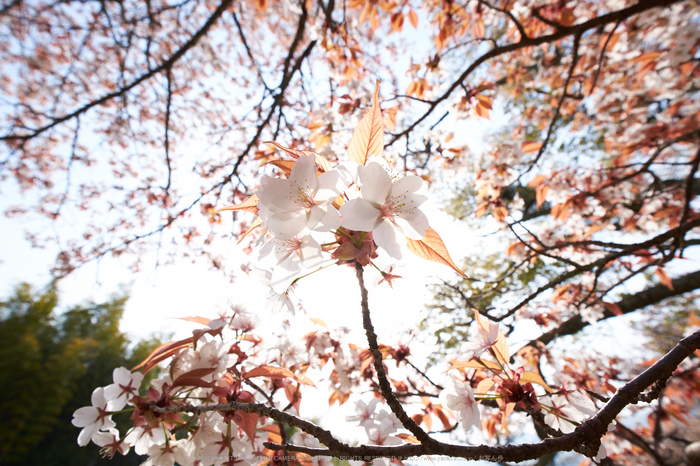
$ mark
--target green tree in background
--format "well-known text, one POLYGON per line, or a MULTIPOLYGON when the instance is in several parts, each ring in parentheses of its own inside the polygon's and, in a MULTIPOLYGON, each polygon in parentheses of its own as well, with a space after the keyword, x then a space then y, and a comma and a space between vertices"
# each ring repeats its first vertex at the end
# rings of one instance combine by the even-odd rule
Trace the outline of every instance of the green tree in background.
MULTIPOLYGON (((0 303, 0 384, 3 388, 3 396, 0 400, 0 430, 4 433, 0 442, 0 465, 64 465, 67 461, 75 465, 93 465, 108 461, 100 457, 99 447, 93 444, 86 448, 79 448, 76 442, 77 430, 70 427, 71 416, 77 408, 90 404, 90 396, 94 387, 111 384, 113 368, 121 366, 132 367, 145 358, 159 342, 156 338, 139 342, 131 349, 126 335, 119 330, 119 323, 127 300, 126 296, 115 297, 107 303, 76 306, 61 314, 57 313, 58 297, 55 284, 43 293, 35 293, 28 284, 21 284, 10 299, 0 303)), ((126 457, 115 457, 109 465, 138 464, 142 461, 132 452, 126 457)), ((147 377, 155 375, 152 371, 147 377)))

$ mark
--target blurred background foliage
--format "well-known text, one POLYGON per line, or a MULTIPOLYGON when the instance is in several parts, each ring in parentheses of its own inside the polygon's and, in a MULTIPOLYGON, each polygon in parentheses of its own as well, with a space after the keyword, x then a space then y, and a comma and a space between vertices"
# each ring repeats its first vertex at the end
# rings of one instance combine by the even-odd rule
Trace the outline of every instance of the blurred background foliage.
MULTIPOLYGON (((158 337, 131 343, 119 327, 128 296, 116 296, 106 303, 89 303, 60 311, 56 282, 43 291, 34 290, 27 284, 19 285, 9 299, 0 302, 0 383, 3 393, 0 403, 0 430, 3 434, 0 443, 0 465, 85 465, 108 464, 115 466, 140 464, 144 459, 131 452, 126 457, 118 456, 111 460, 101 457, 99 447, 92 443, 84 448, 79 447, 76 440, 79 430, 71 425, 74 410, 91 404, 91 393, 97 387, 112 384, 112 373, 115 367, 134 367, 161 343, 158 337)), ((114 416, 118 426, 126 426, 129 412, 114 416)), ((145 383, 158 374, 157 368, 146 375, 145 383)))

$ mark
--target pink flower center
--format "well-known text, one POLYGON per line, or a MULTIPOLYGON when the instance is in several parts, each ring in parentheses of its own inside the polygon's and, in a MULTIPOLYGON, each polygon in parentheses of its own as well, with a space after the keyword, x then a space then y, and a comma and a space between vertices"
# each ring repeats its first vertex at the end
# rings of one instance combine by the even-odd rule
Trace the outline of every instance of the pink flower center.
POLYGON ((380 209, 380 214, 382 218, 387 219, 391 221, 397 216, 406 205, 400 197, 390 197, 380 209))
POLYGON ((302 187, 300 185, 297 189, 298 193, 298 197, 295 199, 295 203, 301 207, 306 209, 310 209, 316 205, 316 203, 312 193, 307 191, 302 187))

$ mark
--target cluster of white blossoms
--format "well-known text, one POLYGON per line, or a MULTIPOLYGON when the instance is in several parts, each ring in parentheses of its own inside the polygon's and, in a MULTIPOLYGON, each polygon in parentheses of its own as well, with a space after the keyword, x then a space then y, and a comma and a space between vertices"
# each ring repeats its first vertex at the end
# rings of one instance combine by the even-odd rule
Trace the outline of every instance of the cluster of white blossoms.
MULTIPOLYGON (((358 400, 355 405, 355 415, 346 417, 346 421, 351 422, 359 421, 359 425, 364 427, 370 445, 398 445, 403 442, 399 437, 391 435, 398 431, 398 429, 403 428, 402 424, 394 414, 384 409, 377 411, 377 406, 379 402, 378 398, 374 398, 367 404, 362 400, 358 400)), ((374 464, 378 466, 387 466, 390 460, 383 458, 379 458, 374 460, 374 464)), ((358 461, 357 464, 363 464, 358 461)))
POLYGON ((316 270, 324 261, 323 253, 349 240, 359 255, 367 239, 373 239, 374 243, 394 259, 401 259, 406 237, 417 240, 424 237, 428 228, 428 219, 418 208, 427 198, 421 192, 424 182, 419 176, 391 177, 382 159, 376 158, 363 166, 348 161, 336 169, 320 170, 313 156, 300 155, 293 166, 288 178, 262 177, 260 188, 256 191, 258 212, 263 224, 273 235, 261 249, 259 258, 262 264, 271 264, 270 285, 275 293, 284 294, 295 280, 304 273, 316 270), (336 239, 321 246, 317 234, 334 232, 336 239), (371 238, 366 235, 353 236, 354 232, 373 233, 371 238))
POLYGON ((119 434, 112 419, 112 414, 123 409, 132 397, 137 394, 143 377, 142 373, 132 373, 124 367, 120 367, 113 370, 113 383, 105 387, 99 387, 94 390, 91 397, 92 406, 80 408, 74 413, 73 425, 82 429, 78 437, 78 444, 83 447, 91 441, 102 447, 112 446, 125 455, 132 443, 125 441, 119 443, 119 434))

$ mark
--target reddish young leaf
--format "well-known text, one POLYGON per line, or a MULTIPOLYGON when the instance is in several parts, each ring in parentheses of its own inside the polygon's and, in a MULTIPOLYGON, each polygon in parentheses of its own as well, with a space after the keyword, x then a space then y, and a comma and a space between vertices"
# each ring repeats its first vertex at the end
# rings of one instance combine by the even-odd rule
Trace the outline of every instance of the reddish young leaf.
POLYGON ((453 262, 446 247, 438 234, 432 228, 428 228, 425 237, 420 240, 414 240, 407 238, 408 249, 413 253, 418 256, 431 261, 444 264, 456 271, 461 277, 468 278, 453 262))
POLYGON ((383 154, 384 136, 383 121, 378 100, 379 82, 377 82, 374 90, 372 107, 366 114, 355 129, 351 138, 348 149, 349 160, 357 163, 361 165, 365 164, 369 155, 381 157, 383 154))
POLYGON ((193 341, 193 337, 189 337, 189 338, 181 340, 168 342, 161 345, 155 349, 139 364, 132 369, 132 371, 140 369, 145 374, 162 361, 168 358, 184 347, 191 345, 193 341))
POLYGON ((255 448, 254 442, 255 436, 255 432, 258 420, 260 416, 255 413, 248 413, 241 411, 236 411, 236 416, 234 417, 234 421, 246 434, 251 441, 251 445, 255 448))
POLYGON ((173 383, 172 387, 179 387, 177 386, 188 387, 193 387, 210 388, 215 387, 215 382, 207 382, 197 377, 178 377, 173 383))

